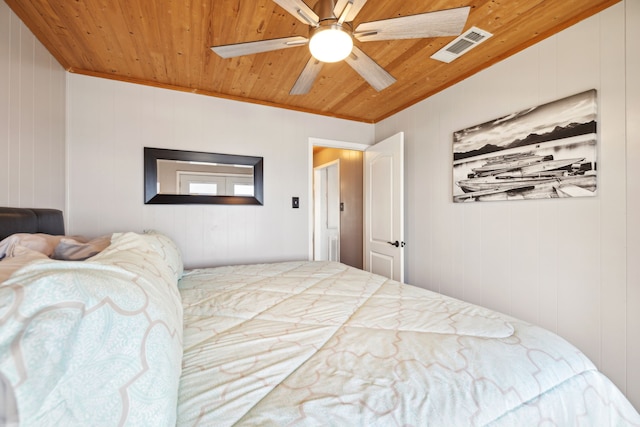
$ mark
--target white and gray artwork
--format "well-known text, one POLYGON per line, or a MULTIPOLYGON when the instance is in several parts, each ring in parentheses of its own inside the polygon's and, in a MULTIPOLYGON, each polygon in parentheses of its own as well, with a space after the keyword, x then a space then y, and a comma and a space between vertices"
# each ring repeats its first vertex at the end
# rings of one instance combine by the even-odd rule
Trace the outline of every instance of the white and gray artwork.
POLYGON ((464 202, 595 196, 597 186, 597 170, 596 166, 597 144, 597 93, 594 89, 536 107, 531 108, 455 132, 453 136, 453 202, 464 202))

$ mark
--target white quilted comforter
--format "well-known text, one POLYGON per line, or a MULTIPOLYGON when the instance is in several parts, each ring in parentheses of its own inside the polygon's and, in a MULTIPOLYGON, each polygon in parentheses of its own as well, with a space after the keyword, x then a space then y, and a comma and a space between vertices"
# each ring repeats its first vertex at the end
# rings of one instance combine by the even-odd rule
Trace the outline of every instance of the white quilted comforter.
POLYGON ((290 262, 194 270, 185 274, 179 283, 184 309, 184 355, 178 407, 178 425, 228 426, 232 425, 441 426, 491 426, 558 425, 616 426, 640 425, 640 416, 614 385, 576 348, 549 331, 498 313, 336 263, 314 262, 290 262))

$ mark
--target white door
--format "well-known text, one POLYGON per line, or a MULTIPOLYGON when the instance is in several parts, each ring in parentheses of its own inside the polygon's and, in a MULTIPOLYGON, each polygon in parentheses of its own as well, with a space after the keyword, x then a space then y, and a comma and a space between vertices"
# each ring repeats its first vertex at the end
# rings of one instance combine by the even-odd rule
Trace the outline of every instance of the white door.
POLYGON ((340 261, 340 188, 339 161, 335 161, 324 165, 314 168, 314 226, 315 230, 314 237, 314 260, 340 261))
POLYGON ((364 160, 365 245, 364 266, 365 270, 399 281, 404 281, 404 160, 404 134, 401 132, 372 146, 365 151, 364 160))

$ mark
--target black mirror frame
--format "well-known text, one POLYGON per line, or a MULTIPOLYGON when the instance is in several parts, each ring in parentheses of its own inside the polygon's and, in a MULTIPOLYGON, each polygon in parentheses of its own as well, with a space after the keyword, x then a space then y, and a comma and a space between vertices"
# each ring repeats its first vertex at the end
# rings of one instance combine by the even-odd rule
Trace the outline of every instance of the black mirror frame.
POLYGON ((215 204, 238 205, 263 205, 263 157, 258 157, 201 152, 153 148, 144 147, 144 204, 215 204), (254 174, 254 197, 238 196, 220 196, 173 194, 157 194, 157 160, 168 160, 191 161, 213 163, 222 163, 253 166, 254 174))

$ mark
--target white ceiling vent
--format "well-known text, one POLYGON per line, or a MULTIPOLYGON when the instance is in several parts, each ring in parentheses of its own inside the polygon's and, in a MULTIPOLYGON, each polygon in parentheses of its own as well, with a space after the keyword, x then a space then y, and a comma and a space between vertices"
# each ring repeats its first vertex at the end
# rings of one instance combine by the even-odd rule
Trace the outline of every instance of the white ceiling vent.
POLYGON ((471 27, 471 28, 431 56, 431 58, 444 62, 449 63, 460 56, 467 52, 474 47, 483 42, 492 36, 492 34, 476 27, 471 27))

